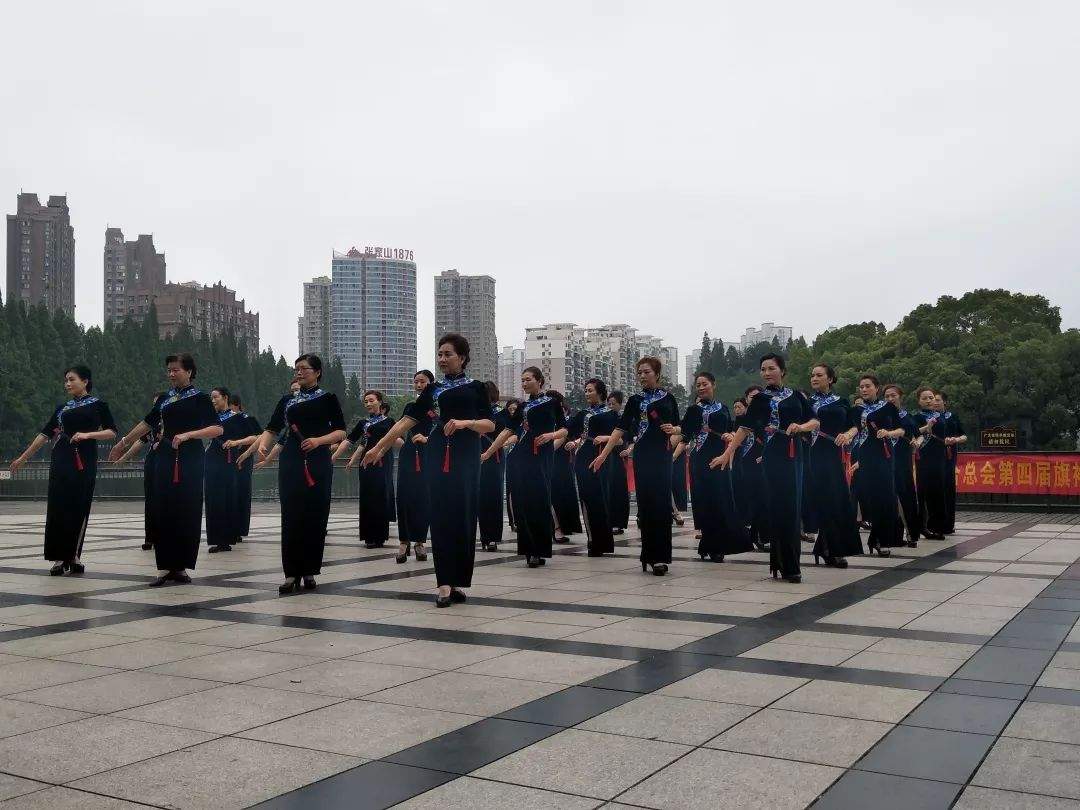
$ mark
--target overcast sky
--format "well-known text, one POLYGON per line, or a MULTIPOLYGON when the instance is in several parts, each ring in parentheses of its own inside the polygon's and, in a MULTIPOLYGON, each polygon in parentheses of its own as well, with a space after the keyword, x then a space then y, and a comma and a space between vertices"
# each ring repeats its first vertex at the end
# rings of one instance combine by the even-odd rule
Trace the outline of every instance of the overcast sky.
POLYGON ((68 195, 76 231, 77 319, 91 325, 102 321, 102 251, 105 225, 120 226, 128 238, 150 231, 166 256, 170 280, 224 281, 261 314, 261 341, 293 358, 303 279, 329 273, 331 250, 374 244, 413 249, 419 269, 420 360, 432 357, 432 276, 447 267, 496 277, 499 345, 523 345, 524 326, 553 321, 627 322, 687 351, 699 345, 702 332, 733 340, 749 325, 772 320, 810 338, 828 326, 875 318, 891 326, 918 303, 984 286, 1043 293, 1062 309, 1065 326, 1080 326, 1080 106, 1076 102, 1080 6, 1070 2, 588 3, 189 2, 178 3, 64 2, 8 4, 0 34, 6 77, 0 88, 0 202, 11 213, 18 190, 68 195))

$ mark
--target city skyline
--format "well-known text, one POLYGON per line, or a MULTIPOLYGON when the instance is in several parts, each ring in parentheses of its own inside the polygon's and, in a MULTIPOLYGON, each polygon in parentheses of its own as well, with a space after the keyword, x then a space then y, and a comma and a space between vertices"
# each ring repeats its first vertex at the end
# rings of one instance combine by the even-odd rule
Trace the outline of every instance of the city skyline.
POLYGON ((19 190, 67 196, 75 235, 75 318, 89 326, 103 323, 100 235, 109 223, 149 232, 183 276, 238 289, 261 319, 261 342, 288 356, 295 349, 300 283, 326 273, 326 252, 367 238, 408 245, 421 257, 417 295, 420 362, 434 329, 432 275, 449 266, 499 280, 499 344, 520 342, 522 325, 535 321, 640 324, 687 353, 705 331, 734 340, 743 323, 781 322, 810 339, 831 324, 875 320, 892 326, 919 304, 984 286, 1044 294, 1061 306, 1065 326, 1080 326, 1080 290, 1072 280, 1080 255, 1075 199, 1080 112, 1062 103, 1080 62, 1070 37, 1080 9, 965 7, 936 20, 898 6, 868 14, 784 4, 782 27, 766 7, 696 4, 688 15, 663 14, 647 5, 557 7, 539 20, 519 9, 427 6, 415 12, 391 5, 322 5, 297 16, 288 5, 271 0, 253 10, 215 6, 209 31, 205 6, 16 5, 7 19, 9 61, 35 68, 8 86, 10 115, 0 135, 0 197, 9 204, 19 190), (363 45, 365 62, 385 69, 359 72, 350 48, 326 46, 326 31, 379 31, 363 45), (123 101, 87 105, 120 77, 123 101), (125 48, 101 48, 120 37, 125 48), (465 37, 478 48, 453 47, 465 37))

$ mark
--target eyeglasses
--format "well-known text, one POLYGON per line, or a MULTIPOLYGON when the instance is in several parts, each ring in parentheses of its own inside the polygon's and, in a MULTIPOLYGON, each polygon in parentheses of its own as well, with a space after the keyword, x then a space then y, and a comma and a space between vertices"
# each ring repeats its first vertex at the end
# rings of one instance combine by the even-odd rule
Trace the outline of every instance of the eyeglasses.
POLYGON ((308 366, 299 366, 294 368, 294 372, 298 374, 308 372, 312 372, 315 370, 308 366))

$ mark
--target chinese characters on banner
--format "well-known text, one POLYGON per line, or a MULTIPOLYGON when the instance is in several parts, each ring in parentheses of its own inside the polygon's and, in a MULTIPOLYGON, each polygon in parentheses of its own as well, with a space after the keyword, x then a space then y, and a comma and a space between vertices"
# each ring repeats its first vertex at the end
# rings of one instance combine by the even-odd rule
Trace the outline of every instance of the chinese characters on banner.
POLYGON ((1080 453, 1040 454, 1000 453, 972 453, 960 452, 958 456, 956 471, 956 487, 958 493, 984 493, 1050 495, 1080 495, 1080 453))

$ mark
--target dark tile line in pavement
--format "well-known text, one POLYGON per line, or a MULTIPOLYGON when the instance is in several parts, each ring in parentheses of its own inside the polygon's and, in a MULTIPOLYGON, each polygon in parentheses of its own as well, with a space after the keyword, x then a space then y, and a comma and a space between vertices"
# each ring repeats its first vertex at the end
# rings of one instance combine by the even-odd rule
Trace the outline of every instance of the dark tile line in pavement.
MULTIPOLYGON (((825 792, 813 806, 818 810, 852 810, 874 804, 875 791, 891 790, 894 796, 902 785, 900 794, 910 807, 914 796, 934 796, 935 806, 948 807, 969 783, 1024 701, 1080 705, 1080 691, 1054 690, 1034 686, 1080 616, 1080 605, 1073 599, 1059 599, 1038 595, 929 696, 893 728, 825 792)), ((1068 569, 1041 593, 1056 593, 1055 586, 1070 579, 1068 569)))
MULTIPOLYGON (((505 735, 488 738, 477 732, 477 724, 441 736, 408 749, 408 755, 387 757, 399 768, 408 767, 408 772, 397 770, 392 784, 386 784, 385 764, 369 763, 274 798, 258 806, 270 810, 297 810, 315 805, 333 808, 359 806, 381 810, 443 784, 455 776, 430 776, 440 773, 424 764, 445 768, 447 759, 459 746, 474 751, 466 763, 472 771, 535 742, 533 728, 559 718, 555 728, 571 727, 597 714, 710 667, 763 668, 780 673, 816 671, 836 673, 838 668, 736 658, 741 653, 779 637, 805 623, 794 612, 811 602, 810 612, 816 619, 861 600, 924 572, 924 568, 905 574, 903 565, 831 591, 828 599, 816 597, 769 615, 766 619, 752 619, 736 627, 668 653, 657 653, 638 663, 521 706, 494 719, 527 722, 526 728, 504 727, 505 735), (734 643, 717 645, 711 641, 736 633, 734 643), (357 797, 378 793, 377 800, 355 804, 357 797)), ((940 566, 1018 533, 1024 524, 1017 523, 934 554, 940 566)), ((914 679, 933 689, 945 680, 892 673, 902 682, 914 679)), ((552 649, 550 641, 543 648, 552 649)))

